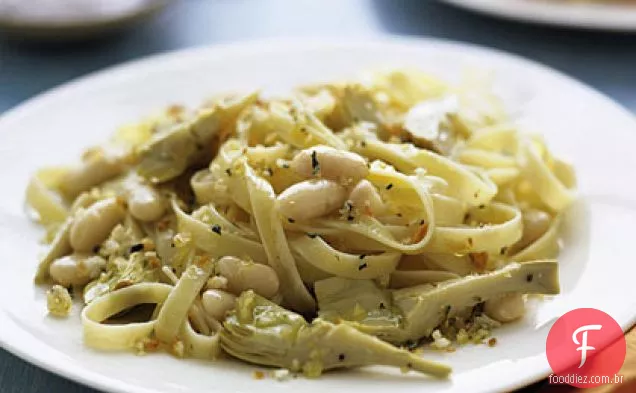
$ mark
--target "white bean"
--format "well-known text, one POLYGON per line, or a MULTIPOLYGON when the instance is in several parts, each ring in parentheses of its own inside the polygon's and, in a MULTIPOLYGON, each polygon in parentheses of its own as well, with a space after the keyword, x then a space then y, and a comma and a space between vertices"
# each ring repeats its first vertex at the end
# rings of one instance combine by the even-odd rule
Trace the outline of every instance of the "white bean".
POLYGON ((227 312, 235 308, 236 298, 233 294, 220 290, 212 289, 204 292, 202 296, 202 305, 205 312, 218 321, 224 320, 227 312))
POLYGON ((66 175, 60 187, 61 191, 68 197, 74 197, 84 191, 88 190, 93 187, 122 173, 125 169, 125 165, 121 157, 115 157, 107 156, 102 150, 92 152, 80 165, 71 169, 66 175))
POLYGON ((70 242, 72 247, 75 251, 86 252, 91 251, 93 247, 101 243, 105 240, 116 225, 124 219, 125 215, 125 210, 121 202, 114 198, 109 198, 97 202, 86 209, 78 211, 70 231, 70 242))
POLYGON ((336 181, 344 185, 353 184, 368 175, 368 168, 364 159, 360 155, 326 146, 315 146, 299 152, 290 163, 290 167, 300 175, 306 178, 317 176, 327 179, 336 181))
POLYGON ((345 188, 337 183, 329 180, 308 180, 293 185, 282 192, 277 199, 279 211, 288 219, 304 221, 323 216, 337 210, 343 206, 347 196, 347 192, 345 188))
POLYGON ((65 287, 72 285, 77 286, 82 286, 94 279, 97 278, 106 265, 106 261, 100 256, 99 256, 78 253, 60 258, 54 261, 49 268, 49 273, 52 279, 57 283, 65 287))
POLYGON ((521 294, 510 294, 487 300, 485 303, 484 312, 490 317, 500 322, 505 323, 521 318, 525 313, 525 305, 524 300, 521 294))
POLYGON ((279 287, 279 280, 275 272, 270 266, 251 262, 246 262, 238 258, 230 256, 227 256, 220 259, 217 264, 219 273, 227 279, 227 290, 235 295, 239 295, 246 290, 251 289, 256 293, 270 299, 278 293, 279 287))
POLYGON ((129 191, 128 202, 129 209, 132 216, 139 220, 148 222, 155 221, 162 217, 165 211, 166 206, 160 194, 153 188, 144 184, 140 184, 129 191))
POLYGON ((349 199, 355 208, 362 212, 368 212, 375 216, 384 214, 386 210, 386 207, 380 195, 372 183, 365 179, 363 179, 354 187, 349 196, 349 199))

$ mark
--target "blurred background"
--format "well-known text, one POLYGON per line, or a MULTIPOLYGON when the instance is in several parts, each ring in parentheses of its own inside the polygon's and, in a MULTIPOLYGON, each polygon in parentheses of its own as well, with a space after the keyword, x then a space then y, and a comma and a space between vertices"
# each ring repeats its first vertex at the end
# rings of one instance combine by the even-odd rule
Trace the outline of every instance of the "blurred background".
MULTIPOLYGON (((95 0, 92 6, 88 0, 0 0, 0 114, 43 91, 83 75, 123 62, 166 51, 212 44, 276 37, 341 37, 373 40, 388 34, 451 39, 492 47, 534 59, 566 73, 600 90, 636 113, 636 34, 595 31, 542 26, 497 19, 472 13, 434 0, 95 0)), ((0 349, 0 392, 94 392, 89 389, 36 368, 0 349)), ((545 382, 528 387, 524 392, 545 392, 545 382)))

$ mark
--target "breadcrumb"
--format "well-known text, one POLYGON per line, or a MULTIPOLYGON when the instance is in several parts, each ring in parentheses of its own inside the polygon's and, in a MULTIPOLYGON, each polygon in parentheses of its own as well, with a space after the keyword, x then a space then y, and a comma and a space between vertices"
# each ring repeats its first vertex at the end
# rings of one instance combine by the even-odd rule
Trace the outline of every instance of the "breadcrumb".
POLYGON ((59 317, 66 317, 70 314, 72 307, 72 299, 67 289, 60 285, 54 285, 47 293, 47 304, 48 312, 52 315, 59 317))
POLYGON ((443 337, 439 329, 436 329, 432 334, 433 341, 431 344, 432 347, 438 349, 445 349, 449 347, 451 343, 451 341, 445 337, 443 337))
POLYGON ((171 353, 177 357, 182 358, 184 357, 185 351, 185 347, 183 341, 179 340, 178 340, 173 343, 173 344, 171 348, 171 353))
POLYGON ((292 376, 291 372, 287 369, 277 369, 279 370, 274 370, 270 373, 272 378, 276 379, 278 381, 285 381, 290 380, 292 376))

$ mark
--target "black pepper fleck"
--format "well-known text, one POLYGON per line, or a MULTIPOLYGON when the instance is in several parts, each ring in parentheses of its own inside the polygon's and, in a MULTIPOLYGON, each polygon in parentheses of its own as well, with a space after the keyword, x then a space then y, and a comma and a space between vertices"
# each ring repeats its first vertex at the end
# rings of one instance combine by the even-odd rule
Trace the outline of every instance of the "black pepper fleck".
POLYGON ((217 224, 216 224, 211 227, 212 231, 219 235, 221 235, 222 229, 221 231, 221 227, 217 224))
POLYGON ((359 259, 362 260, 368 255, 365 254, 361 254, 360 256, 359 254, 359 259))
POLYGON ((475 305, 472 310, 471 313, 472 316, 479 316, 483 314, 485 305, 485 302, 480 302, 475 305))
POLYGON ((288 218, 288 222, 291 223, 295 223, 295 220, 292 218, 288 218))
POLYGON ((307 236, 313 239, 317 237, 319 235, 316 233, 307 233, 307 236))
POLYGON ((534 277, 533 278, 533 274, 528 274, 526 277, 526 281, 528 282, 532 282, 534 277))
POLYGON ((500 255, 505 255, 507 253, 508 247, 502 247, 500 250, 500 255))
POLYGON ((382 301, 379 305, 379 309, 382 310, 386 309, 386 307, 384 303, 382 301))
POLYGON ((339 361, 344 361, 345 359, 345 355, 344 353, 340 353, 338 357, 339 361))
POLYGON ((365 142, 364 140, 360 142, 361 147, 365 148, 367 145, 366 140, 365 142))
POLYGON ((479 209, 483 209, 486 207, 484 206, 486 205, 482 204, 478 206, 479 209))
POLYGON ((413 340, 408 340, 405 342, 405 346, 410 352, 414 351, 418 348, 419 344, 417 341, 413 340))
POLYGON ((232 172, 230 168, 227 168, 225 171, 227 175, 231 177, 232 176, 232 172))
POLYGON ((101 246, 100 245, 95 245, 92 249, 93 253, 98 254, 101 248, 101 246))
POLYGON ((367 263, 365 262, 361 263, 358 267, 358 269, 359 271, 363 270, 368 267, 367 263))
POLYGON ((141 251, 144 249, 144 245, 142 243, 138 243, 131 246, 129 251, 131 254, 137 252, 141 251))
POLYGON ((393 186, 393 185, 394 184, 390 183, 386 186, 386 190, 390 190, 393 186))

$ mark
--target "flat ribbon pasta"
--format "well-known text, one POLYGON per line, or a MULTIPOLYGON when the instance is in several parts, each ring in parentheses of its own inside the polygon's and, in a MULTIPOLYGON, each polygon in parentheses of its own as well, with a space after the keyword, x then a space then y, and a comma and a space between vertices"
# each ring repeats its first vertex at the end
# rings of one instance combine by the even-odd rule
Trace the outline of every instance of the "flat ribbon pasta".
POLYGON ((210 224, 209 226, 182 211, 174 202, 173 207, 177 217, 178 228, 180 232, 189 233, 192 237, 197 247, 214 257, 221 257, 227 255, 231 255, 239 257, 247 257, 252 260, 261 263, 265 262, 263 246, 258 242, 245 238, 240 235, 230 232, 223 232, 222 228, 219 233, 212 230, 210 224))
POLYGON ((30 180, 26 191, 26 203, 37 212, 38 218, 43 225, 56 224, 62 223, 69 216, 69 210, 64 204, 60 197, 51 190, 58 185, 67 170, 60 168, 52 168, 38 171, 30 180))
POLYGON ((556 257, 559 251, 559 232, 562 221, 562 217, 560 215, 554 218, 548 230, 538 239, 514 255, 509 258, 513 261, 520 262, 524 262, 542 259, 547 259, 556 257))
POLYGON ((298 310, 305 312, 315 310, 315 301, 304 285, 300 276, 292 254, 289 248, 276 206, 275 194, 270 184, 255 174, 248 164, 244 162, 243 171, 253 214, 269 265, 275 270, 281 281, 281 292, 285 301, 298 310))
MULTIPOLYGON (((540 148, 531 143, 527 143, 522 148, 522 152, 523 162, 522 166, 524 175, 536 193, 547 206, 558 212, 561 211, 573 202, 575 195, 572 184, 565 184, 562 180, 558 178, 555 172, 549 168, 547 164, 541 157, 540 152, 540 148)), ((562 172, 566 172, 566 165, 562 162, 558 165, 562 172)), ((573 181, 572 177, 568 175, 568 180, 573 181)))
POLYGON ((112 316, 133 306, 146 303, 159 304, 163 303, 173 289, 171 285, 157 283, 141 283, 117 290, 97 298, 86 306, 83 310, 81 316, 84 332, 84 340, 87 345, 96 349, 109 350, 123 350, 133 348, 139 341, 149 337, 154 330, 156 321, 152 321, 119 325, 102 324, 102 322, 112 316))
POLYGON ((486 178, 482 177, 463 166, 445 157, 424 149, 420 149, 408 144, 393 144, 385 143, 375 140, 368 140, 363 147, 357 147, 358 152, 373 158, 380 159, 396 167, 399 171, 409 174, 414 172, 416 168, 423 168, 428 174, 442 178, 448 183, 448 190, 451 195, 472 206, 476 206, 487 203, 494 197, 497 191, 496 185, 486 178))
POLYGON ((385 252, 377 255, 355 254, 346 253, 336 250, 318 236, 312 237, 304 235, 299 235, 291 238, 289 243, 293 251, 315 267, 325 272, 338 276, 355 279, 370 279, 380 277, 395 270, 400 258, 401 254, 394 252, 385 252))

